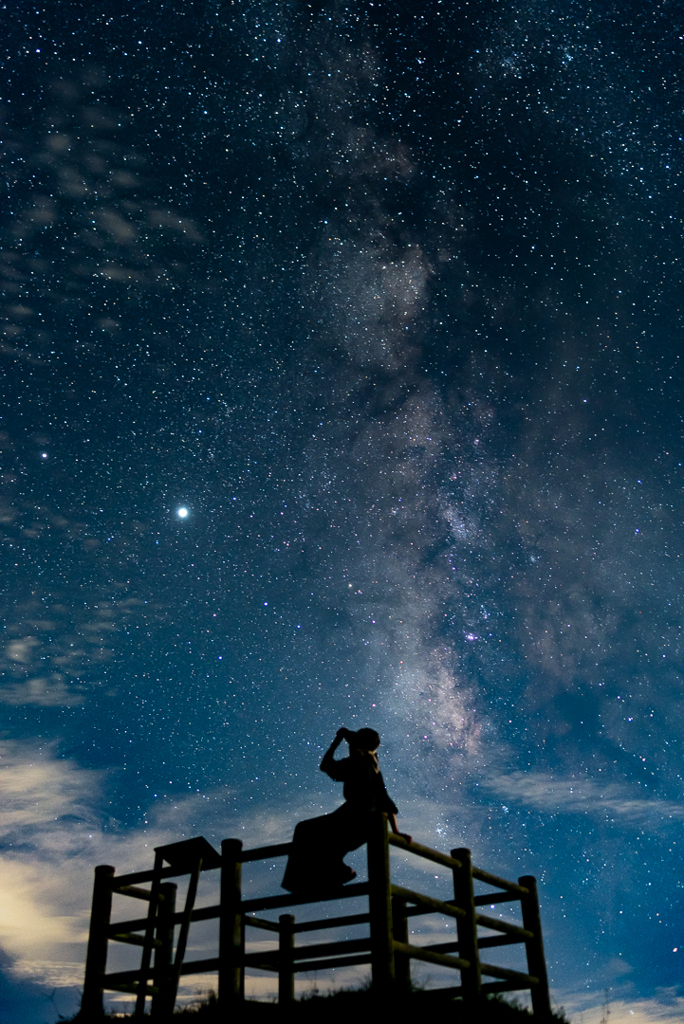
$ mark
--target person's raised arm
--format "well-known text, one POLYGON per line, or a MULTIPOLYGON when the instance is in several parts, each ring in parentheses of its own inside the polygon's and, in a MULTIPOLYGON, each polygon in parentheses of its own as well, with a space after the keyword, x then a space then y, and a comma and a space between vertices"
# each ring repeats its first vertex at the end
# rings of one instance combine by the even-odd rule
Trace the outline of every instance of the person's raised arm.
POLYGON ((396 813, 393 812, 388 814, 388 818, 390 823, 391 829, 393 833, 405 839, 408 843, 412 843, 412 836, 406 833, 400 832, 397 824, 396 813))
POLYGON ((330 775, 334 770, 334 753, 342 741, 348 738, 349 731, 343 727, 337 731, 335 738, 323 757, 320 767, 321 770, 330 775))

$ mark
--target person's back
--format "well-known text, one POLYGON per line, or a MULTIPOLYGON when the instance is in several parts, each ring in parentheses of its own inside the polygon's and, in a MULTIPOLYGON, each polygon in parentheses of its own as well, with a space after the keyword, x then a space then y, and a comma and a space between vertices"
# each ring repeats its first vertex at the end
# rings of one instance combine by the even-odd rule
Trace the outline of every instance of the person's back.
POLYGON ((320 768, 332 778, 343 783, 343 794, 346 802, 354 808, 362 812, 378 810, 389 814, 397 813, 397 808, 388 796, 382 775, 377 765, 377 760, 374 754, 369 752, 352 752, 349 757, 339 760, 325 756, 320 768))
POLYGON ((366 842, 370 815, 377 811, 387 813, 393 831, 401 836, 396 821, 397 808, 387 793, 379 768, 376 750, 380 743, 380 736, 373 729, 362 729, 355 733, 342 727, 323 757, 320 768, 333 779, 343 783, 345 803, 333 813, 299 823, 295 829, 291 852, 282 885, 291 891, 341 885, 355 877, 355 873, 343 860, 344 855, 366 842), (347 740, 350 750, 349 757, 335 761, 334 754, 342 740, 347 740))

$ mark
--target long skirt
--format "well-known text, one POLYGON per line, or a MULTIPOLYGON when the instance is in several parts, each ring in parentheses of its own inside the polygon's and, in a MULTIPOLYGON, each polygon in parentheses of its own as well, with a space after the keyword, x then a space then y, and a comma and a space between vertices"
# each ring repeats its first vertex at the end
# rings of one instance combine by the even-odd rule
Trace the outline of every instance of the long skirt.
POLYGON ((295 828, 291 850, 282 883, 282 887, 292 892, 313 891, 338 887, 353 878, 352 869, 342 861, 346 853, 356 849, 366 842, 368 835, 369 813, 356 810, 346 803, 332 813, 300 822, 295 828))

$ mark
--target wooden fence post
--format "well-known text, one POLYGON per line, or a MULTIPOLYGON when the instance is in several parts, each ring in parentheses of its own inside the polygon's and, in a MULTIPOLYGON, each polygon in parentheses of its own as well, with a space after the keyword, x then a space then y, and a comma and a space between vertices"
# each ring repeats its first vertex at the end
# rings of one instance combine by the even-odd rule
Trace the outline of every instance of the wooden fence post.
POLYGON ((237 1002, 244 998, 244 962, 243 957, 244 935, 244 926, 241 909, 242 841, 235 839, 227 839, 222 842, 219 943, 218 994, 220 1010, 225 1013, 237 1002))
POLYGON ((528 889, 528 895, 521 895, 523 927, 533 933, 533 938, 525 941, 529 974, 538 978, 539 984, 531 988, 532 1008, 535 1017, 544 1020, 550 1018, 551 1012, 550 998, 543 943, 539 904, 535 876, 523 876, 518 879, 520 885, 528 889))
POLYGON ((481 996, 481 976, 477 934, 476 913, 474 899, 471 852, 468 848, 451 849, 451 856, 460 862, 461 868, 452 868, 454 895, 454 904, 465 911, 465 916, 456 918, 459 948, 458 953, 459 957, 468 961, 470 965, 468 969, 461 969, 461 980, 464 1003, 475 1003, 481 996))
POLYGON ((156 937, 159 943, 155 950, 153 977, 154 986, 159 991, 152 996, 151 1014, 152 1019, 163 1019, 174 1011, 171 1002, 174 986, 173 972, 172 968, 174 928, 173 919, 175 908, 177 885, 169 882, 161 884, 159 890, 159 906, 157 922, 156 937))
MULTIPOLYGON (((407 901, 399 897, 393 897, 391 902, 393 939, 398 942, 408 944, 409 940, 408 933, 408 921, 406 911, 407 901)), ((410 957, 405 954, 395 951, 395 974, 397 993, 409 991, 411 986, 411 972, 410 957)))
POLYGON ((163 853, 160 848, 156 848, 149 902, 146 928, 144 938, 135 1007, 133 1017, 136 1021, 144 1017, 146 1000, 148 993, 148 981, 153 948, 155 944, 156 919, 159 908, 159 902, 158 898, 161 882, 161 873, 163 865, 163 853))
POLYGON ((373 812, 370 817, 367 847, 371 944, 372 984, 377 995, 391 994, 395 979, 394 947, 392 929, 392 912, 390 890, 389 844, 387 830, 387 814, 379 812, 373 812))
POLYGON ((112 880, 116 869, 109 865, 99 865, 95 869, 88 944, 87 948, 84 987, 81 1005, 81 1012, 84 1017, 104 1015, 103 998, 103 977, 106 971, 108 932, 111 914, 112 896, 112 880))
POLYGON ((284 1004, 294 1002, 294 927, 295 919, 293 915, 284 914, 279 916, 279 949, 278 972, 278 1004, 284 1004))
POLYGON ((199 880, 202 868, 203 859, 200 855, 193 867, 187 891, 178 939, 173 967, 173 978, 169 995, 170 1011, 172 1014, 175 1005, 182 967, 186 949, 199 880))

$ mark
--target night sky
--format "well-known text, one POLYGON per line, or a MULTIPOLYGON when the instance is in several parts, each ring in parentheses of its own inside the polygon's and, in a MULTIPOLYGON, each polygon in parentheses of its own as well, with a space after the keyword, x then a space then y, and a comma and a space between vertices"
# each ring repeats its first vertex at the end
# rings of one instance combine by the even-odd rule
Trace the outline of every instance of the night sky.
POLYGON ((2 421, 2 618, 0 1006, 7 1021, 50 1022, 77 1009, 94 864, 144 869, 156 844, 192 835, 243 837, 247 846, 288 840, 295 822, 339 805, 340 789, 317 770, 321 755, 340 726, 377 728, 382 768, 403 827, 428 846, 470 846, 476 864, 509 877, 538 876, 553 998, 580 1024, 596 1023, 609 1005, 615 1021, 676 1021, 684 1011, 682 746, 684 741, 682 242, 684 6, 671 0, 423 1, 187 0, 15 3, 3 8, 2 421))

